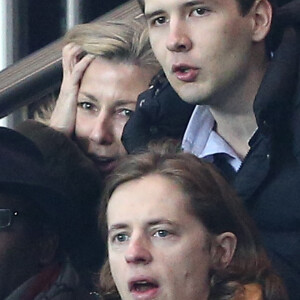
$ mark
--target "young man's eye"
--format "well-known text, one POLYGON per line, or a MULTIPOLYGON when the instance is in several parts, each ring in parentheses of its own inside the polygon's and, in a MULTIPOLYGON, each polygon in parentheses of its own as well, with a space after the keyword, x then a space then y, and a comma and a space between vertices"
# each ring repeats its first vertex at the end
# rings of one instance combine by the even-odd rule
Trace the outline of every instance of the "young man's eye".
POLYGON ((152 24, 150 25, 156 26, 160 26, 166 23, 167 21, 166 17, 162 16, 155 18, 150 22, 152 24))
POLYGON ((154 236, 163 238, 168 236, 169 234, 170 236, 170 232, 166 230, 159 230, 155 232, 154 236))
POLYGON ((113 241, 120 243, 122 243, 128 241, 129 237, 127 234, 121 233, 120 234, 116 234, 113 238, 113 241))
POLYGON ((195 8, 191 13, 192 16, 202 16, 207 14, 208 13, 208 9, 199 7, 197 8, 195 8))

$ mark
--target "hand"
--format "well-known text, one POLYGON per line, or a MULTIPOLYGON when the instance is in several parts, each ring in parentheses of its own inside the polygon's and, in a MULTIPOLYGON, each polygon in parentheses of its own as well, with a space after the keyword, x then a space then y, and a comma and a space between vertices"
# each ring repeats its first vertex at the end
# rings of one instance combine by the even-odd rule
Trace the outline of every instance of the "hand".
POLYGON ((77 105, 77 99, 81 80, 85 71, 96 56, 88 54, 80 58, 84 52, 81 47, 73 43, 69 43, 63 48, 62 55, 63 76, 63 80, 61 86, 60 92, 57 100, 56 105, 51 117, 50 122, 50 127, 58 131, 62 132, 68 136, 72 136, 74 132, 75 128, 77 105))

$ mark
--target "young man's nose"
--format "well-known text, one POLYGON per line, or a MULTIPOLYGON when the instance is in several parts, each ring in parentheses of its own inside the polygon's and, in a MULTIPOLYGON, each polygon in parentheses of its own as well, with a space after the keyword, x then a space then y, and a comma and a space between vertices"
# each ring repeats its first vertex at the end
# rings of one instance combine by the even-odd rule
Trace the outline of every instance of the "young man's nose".
POLYGON ((132 238, 132 239, 129 244, 125 254, 125 259, 128 264, 148 264, 152 261, 152 257, 151 253, 149 249, 149 246, 146 239, 142 237, 137 237, 139 238, 132 238))
POLYGON ((185 28, 184 21, 176 20, 172 21, 172 19, 169 24, 169 30, 167 42, 167 49, 171 51, 180 52, 185 52, 190 50, 192 46, 192 42, 189 36, 187 29, 185 28))
POLYGON ((104 112, 100 112, 95 121, 93 125, 93 127, 89 137, 93 142, 104 145, 109 145, 113 143, 114 139, 113 130, 113 126, 112 121, 110 116, 104 112))

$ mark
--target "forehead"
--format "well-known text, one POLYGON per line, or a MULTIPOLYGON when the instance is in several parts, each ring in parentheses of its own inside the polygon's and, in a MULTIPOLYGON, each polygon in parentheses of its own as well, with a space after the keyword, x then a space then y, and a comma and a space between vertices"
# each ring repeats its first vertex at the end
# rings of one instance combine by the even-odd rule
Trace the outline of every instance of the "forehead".
POLYGON ((171 180, 160 175, 148 175, 148 176, 122 184, 113 193, 109 201, 107 211, 107 217, 108 225, 115 223, 130 223, 135 221, 144 223, 154 219, 160 219, 173 221, 177 223, 183 223, 196 218, 190 214, 187 207, 190 200, 188 198, 177 184, 171 180))
POLYGON ((88 84, 90 82, 98 81, 104 84, 109 82, 112 84, 117 83, 124 83, 128 84, 134 80, 137 85, 142 84, 148 84, 153 73, 153 71, 149 68, 141 67, 138 65, 130 63, 112 61, 105 59, 97 57, 90 65, 85 72, 83 76, 82 85, 88 84))
POLYGON ((169 0, 165 1, 155 0, 145 0, 144 3, 144 11, 146 14, 157 10, 162 10, 162 11, 174 8, 181 8, 188 7, 196 5, 226 5, 234 3, 236 4, 238 0, 169 0))
POLYGON ((121 97, 121 99, 132 98, 136 101, 138 94, 145 90, 148 86, 151 79, 155 72, 149 68, 141 67, 134 64, 117 62, 97 57, 90 65, 85 72, 82 79, 80 89, 80 93, 86 92, 96 94, 96 96, 102 98, 104 97, 117 98, 121 97))

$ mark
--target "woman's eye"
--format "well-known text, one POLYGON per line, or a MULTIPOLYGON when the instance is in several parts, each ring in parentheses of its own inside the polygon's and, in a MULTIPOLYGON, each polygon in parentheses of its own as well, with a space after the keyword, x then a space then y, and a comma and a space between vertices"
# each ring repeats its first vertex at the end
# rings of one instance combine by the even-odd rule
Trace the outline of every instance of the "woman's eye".
POLYGON ((133 111, 129 109, 122 109, 120 112, 120 114, 124 116, 129 118, 133 113, 133 111))
POLYGON ((127 234, 116 234, 118 235, 114 236, 113 240, 117 242, 121 242, 120 243, 127 241, 129 238, 127 234))
POLYGON ((159 237, 163 237, 161 238, 167 237, 170 233, 169 231, 165 230, 159 230, 155 232, 154 236, 159 237))
POLYGON ((196 16, 202 16, 208 13, 208 9, 204 8, 197 8, 193 10, 191 14, 191 15, 196 16))
POLYGON ((87 102, 80 102, 79 101, 78 106, 85 110, 96 110, 96 106, 91 103, 87 102))

